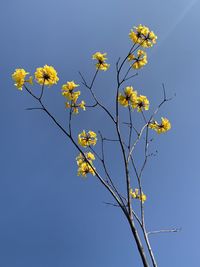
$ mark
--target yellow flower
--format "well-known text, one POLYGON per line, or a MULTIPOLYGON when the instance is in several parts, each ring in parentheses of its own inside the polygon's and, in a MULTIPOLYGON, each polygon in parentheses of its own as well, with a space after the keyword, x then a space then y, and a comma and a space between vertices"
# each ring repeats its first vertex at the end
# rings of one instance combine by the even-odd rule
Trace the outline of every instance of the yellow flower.
POLYGON ((80 91, 74 92, 70 90, 71 91, 66 91, 62 92, 62 95, 69 100, 73 101, 75 104, 77 100, 81 93, 80 91))
POLYGON ((79 107, 85 111, 86 109, 85 105, 85 101, 81 101, 81 104, 80 102, 79 107))
POLYGON ((27 72, 23 69, 15 69, 15 71, 12 75, 12 78, 15 82, 15 86, 20 90, 22 90, 22 88, 25 82, 27 82, 31 84, 32 84, 32 77, 31 77, 27 80, 25 80, 27 74, 28 76, 29 72, 27 72))
POLYGON ((71 104, 68 102, 66 102, 65 105, 66 108, 71 108, 71 104))
POLYGON ((149 108, 149 101, 146 96, 140 95, 135 99, 137 100, 133 102, 132 107, 133 108, 137 108, 137 111, 140 112, 143 110, 148 110, 149 108))
POLYGON ((86 102, 82 101, 78 104, 76 103, 81 93, 80 91, 76 91, 75 93, 74 89, 80 86, 73 81, 68 81, 66 84, 62 85, 62 95, 66 98, 71 101, 71 103, 67 102, 65 104, 66 108, 72 108, 73 114, 78 114, 79 112, 79 108, 83 109, 83 110, 87 109, 85 107, 85 103, 86 102))
MULTIPOLYGON (((95 160, 95 157, 93 153, 89 152, 85 153, 84 154, 86 158, 90 163, 92 166, 93 162, 91 162, 95 160)), ((77 165, 79 166, 86 162, 86 161, 82 154, 81 153, 76 157, 77 165)))
POLYGON ((95 159, 95 157, 93 153, 89 152, 85 153, 84 152, 85 157, 80 153, 76 158, 77 163, 78 167, 78 176, 83 176, 85 177, 88 173, 92 173, 90 174, 95 175, 95 171, 94 173, 95 167, 93 166, 93 162, 95 159), (86 160, 87 158, 88 162, 86 160))
POLYGON ((141 201, 142 201, 143 204, 145 202, 147 198, 145 194, 142 192, 140 196, 139 189, 136 188, 134 192, 131 188, 130 190, 130 194, 132 198, 137 199, 141 201))
POLYGON ((102 70, 105 71, 109 68, 110 64, 108 64, 104 62, 102 63, 97 63, 96 65, 96 69, 102 70))
POLYGON ((87 133, 86 134, 85 129, 83 132, 78 135, 78 142, 81 146, 86 147, 92 145, 94 146, 96 144, 97 140, 96 133, 92 131, 90 131, 87 133))
POLYGON ((33 84, 33 77, 31 75, 28 80, 25 80, 25 82, 27 82, 31 84, 32 86, 33 84))
POLYGON ((73 100, 71 104, 68 102, 65 103, 65 107, 68 108, 72 108, 73 115, 74 114, 78 114, 79 112, 79 108, 83 109, 85 112, 86 108, 85 105, 85 101, 81 101, 81 103, 77 104, 75 103, 77 102, 73 102, 73 100))
POLYGON ((146 52, 142 50, 138 50, 137 53, 137 58, 134 54, 130 54, 128 58, 128 61, 133 61, 133 60, 136 62, 132 63, 132 68, 136 69, 140 69, 141 68, 145 65, 146 65, 148 61, 147 60, 147 56, 146 52))
POLYGON ((107 53, 103 53, 103 54, 100 52, 96 52, 96 53, 92 55, 92 59, 94 59, 98 61, 96 64, 96 69, 105 71, 109 68, 110 64, 108 64, 105 62, 107 59, 106 57, 107 53))
POLYGON ((66 84, 62 85, 62 95, 68 99, 69 100, 74 102, 75 104, 77 100, 81 93, 82 92, 78 91, 74 92, 74 89, 80 85, 76 84, 75 83, 74 81, 70 81, 69 83, 69 80, 66 84))
POLYGON ((145 202, 147 198, 145 194, 143 192, 142 195, 140 197, 140 202, 141 200, 143 204, 145 202))
POLYGON ((132 86, 127 86, 124 90, 124 94, 123 96, 120 92, 118 99, 118 101, 122 106, 127 107, 129 105, 133 105, 133 102, 134 104, 137 98, 137 91, 134 90, 132 86))
POLYGON ((77 87, 79 86, 79 84, 75 84, 75 82, 73 81, 68 81, 66 84, 62 85, 62 90, 65 91, 71 91, 77 87))
POLYGON ((141 45, 141 46, 146 48, 151 47, 156 43, 157 36, 155 35, 153 31, 149 31, 151 30, 147 27, 140 24, 138 27, 134 27, 135 31, 135 33, 131 28, 131 32, 129 34, 130 39, 134 42, 132 43, 137 43, 141 45))
POLYGON ((88 153, 84 153, 85 157, 80 153, 76 158, 77 163, 78 167, 78 176, 81 176, 86 177, 88 173, 92 173, 90 174, 95 175, 94 169, 95 171, 95 169, 93 165, 93 160, 95 160, 95 156, 90 152, 86 152, 88 153), (89 162, 89 164, 86 160, 86 158, 89 162))
POLYGON ((78 176, 81 176, 86 177, 88 173, 89 175, 89 173, 92 174, 94 177, 95 175, 95 168, 90 166, 87 162, 85 162, 81 164, 78 169, 78 176))
POLYGON ((57 75, 57 73, 55 69, 51 66, 46 65, 43 67, 37 68, 35 74, 35 78, 38 83, 42 85, 45 85, 52 86, 52 85, 57 83, 59 79, 57 75))
POLYGON ((155 121, 149 124, 149 127, 154 130, 159 134, 164 133, 171 129, 171 124, 167 118, 163 118, 162 116, 161 121, 160 125, 159 123, 155 121))
POLYGON ((96 52, 96 53, 92 55, 92 58, 102 62, 108 59, 106 57, 107 53, 103 53, 103 54, 100 52, 96 52))
POLYGON ((93 153, 89 152, 86 154, 88 160, 93 160, 91 161, 95 160, 95 157, 93 153))
POLYGON ((132 198, 137 198, 138 192, 140 190, 137 189, 136 188, 134 192, 131 187, 130 192, 130 194, 132 198), (136 192, 135 193, 135 191, 136 191, 136 192))
POLYGON ((136 59, 135 55, 133 54, 129 54, 128 59, 128 61, 131 61, 136 59))

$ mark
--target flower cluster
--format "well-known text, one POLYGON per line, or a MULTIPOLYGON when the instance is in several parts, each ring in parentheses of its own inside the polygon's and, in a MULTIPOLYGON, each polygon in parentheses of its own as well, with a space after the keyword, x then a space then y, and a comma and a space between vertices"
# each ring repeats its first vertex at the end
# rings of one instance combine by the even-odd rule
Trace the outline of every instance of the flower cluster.
POLYGON ((67 83, 62 86, 62 95, 66 98, 71 101, 76 102, 81 93, 80 91, 76 91, 75 93, 74 89, 79 86, 77 83, 76 85, 74 81, 69 81, 71 82, 68 81, 67 83))
POLYGON ((85 101, 82 101, 78 104, 74 102, 71 103, 71 104, 68 102, 65 103, 65 107, 68 108, 72 108, 73 115, 74 114, 78 114, 79 112, 79 108, 80 108, 85 111, 86 109, 85 105, 85 101))
POLYGON ((37 68, 35 74, 35 78, 38 83, 42 85, 46 85, 51 86, 57 83, 59 79, 57 75, 57 73, 55 69, 51 66, 46 65, 43 67, 37 68))
POLYGON ((132 106, 135 101, 136 101, 137 95, 137 91, 134 90, 132 86, 127 86, 124 90, 124 95, 120 93, 118 98, 118 102, 123 106, 125 107, 132 106))
MULTIPOLYGON (((129 36, 134 44, 138 44, 136 47, 132 48, 128 56, 123 63, 125 63, 127 58, 131 65, 129 71, 132 68, 138 70, 147 64, 147 53, 141 49, 137 50, 139 47, 148 48, 156 44, 157 36, 147 27, 141 24, 130 31, 129 36)), ((149 109, 149 101, 146 96, 138 94, 136 90, 131 85, 124 88, 123 92, 118 94, 118 101, 120 105, 131 108, 140 112, 142 112, 149 109)), ((73 81, 68 81, 62 85, 62 94, 67 100, 65 107, 70 109, 74 114, 78 114, 80 109, 85 110, 86 106, 85 101, 78 101, 81 92, 75 89, 80 86, 73 81)), ((59 81, 56 70, 51 66, 45 65, 45 66, 37 68, 34 75, 35 81, 42 86, 42 90, 41 97, 36 99, 40 100, 42 96, 44 86, 51 86, 55 84, 59 81)), ((89 174, 95 175, 95 168, 93 164, 95 157, 93 153, 89 152, 81 153, 75 158, 78 166, 78 176, 86 177, 89 174)), ((24 70, 19 68, 12 74, 12 78, 15 82, 15 86, 20 90, 24 88, 32 94, 25 85, 25 83, 33 84, 33 80, 32 76, 26 78, 29 73, 24 70)), ((78 136, 78 144, 83 147, 90 147, 96 145, 97 141, 97 134, 92 131, 86 132, 84 129, 78 136)), ((92 59, 96 60, 95 66, 97 71, 96 71, 93 82, 95 78, 98 70, 107 71, 111 65, 107 63, 107 53, 96 52, 92 55, 92 59)), ((154 130, 159 134, 164 133, 171 129, 171 124, 167 118, 161 118, 161 122, 160 124, 156 121, 150 120, 146 126, 154 130)), ((134 191, 130 188, 130 196, 135 199, 139 199, 143 204, 147 198, 145 194, 136 188, 134 191)))
POLYGON ((171 129, 171 124, 167 118, 163 118, 162 116, 161 121, 160 125, 157 121, 153 121, 153 122, 149 124, 149 127, 154 130, 159 134, 164 133, 171 129))
POLYGON ((95 158, 95 157, 93 153, 89 152, 88 152, 84 154, 85 156, 84 158, 83 155, 81 153, 76 157, 77 165, 79 166, 85 162, 86 162, 86 158, 87 160, 87 161, 91 163, 91 165, 93 160, 94 162, 95 158))
POLYGON ((33 84, 33 79, 31 75, 28 80, 24 79, 27 77, 25 76, 29 74, 29 72, 27 72, 23 69, 16 69, 14 73, 12 74, 12 78, 15 82, 15 86, 20 90, 22 90, 23 87, 25 82, 32 84, 33 84))
POLYGON ((147 54, 146 52, 142 50, 138 50, 137 52, 137 56, 133 55, 135 54, 130 54, 128 57, 128 61, 135 61, 131 64, 132 68, 137 69, 139 69, 146 65, 148 63, 147 58, 147 54))
POLYGON ((129 86, 124 89, 124 94, 119 93, 118 101, 121 105, 125 107, 129 106, 133 108, 133 109, 137 109, 138 112, 142 112, 144 110, 148 110, 149 108, 149 101, 146 96, 140 95, 138 95, 136 90, 134 90, 132 86, 129 86))
POLYGON ((92 131, 88 131, 88 133, 84 132, 86 131, 84 129, 83 132, 81 132, 78 136, 78 142, 81 146, 85 147, 93 145, 93 146, 95 145, 97 141, 97 137, 96 133, 92 131))
POLYGON ((148 110, 149 108, 149 101, 146 96, 142 95, 138 95, 140 96, 137 96, 135 103, 133 103, 132 107, 137 109, 138 112, 142 112, 144 110, 148 110))
POLYGON ((147 27, 140 24, 139 26, 135 27, 134 26, 135 31, 131 29, 131 32, 129 34, 130 39, 135 43, 139 44, 143 47, 148 48, 153 46, 156 42, 157 37, 152 30, 151 32, 150 29, 147 27))
POLYGON ((98 61, 96 64, 96 69, 105 71, 109 68, 110 64, 108 64, 105 62, 107 59, 106 57, 107 53, 103 53, 103 54, 100 52, 96 52, 96 53, 92 55, 92 59, 94 59, 98 61))
POLYGON ((85 103, 86 102, 82 101, 78 104, 77 102, 79 95, 80 97, 81 92, 79 91, 74 91, 74 89, 80 86, 73 81, 68 81, 67 83, 62 86, 62 94, 66 99, 70 101, 71 102, 66 102, 65 105, 66 108, 72 108, 72 112, 75 114, 78 114, 79 112, 79 108, 83 109, 85 112, 85 103))
POLYGON ((131 188, 130 190, 130 194, 132 198, 137 199, 143 202, 141 203, 144 203, 145 202, 147 198, 145 194, 142 192, 140 195, 139 190, 139 189, 136 188, 134 192, 131 188))
MULTIPOLYGON (((76 159, 78 167, 78 176, 82 176, 84 177, 89 173, 91 173, 94 177, 95 173, 95 169, 93 165, 93 161, 95 160, 95 157, 93 153, 89 152, 85 153, 84 152, 84 156, 80 153, 77 157, 76 159)), ((92 144, 93 146, 96 144, 97 140, 96 133, 92 131, 88 131, 86 134, 85 130, 79 134, 78 137, 78 142, 81 146, 86 147, 90 147, 92 144)))
POLYGON ((77 163, 78 167, 78 176, 81 176, 86 177, 88 173, 92 174, 93 176, 95 175, 95 171, 94 171, 95 169, 93 165, 93 161, 95 160, 95 155, 90 152, 86 152, 88 153, 84 153, 84 156, 80 153, 76 158, 77 163))
MULTIPOLYGON (((56 71, 52 66, 45 65, 44 67, 37 68, 35 72, 35 79, 38 83, 42 85, 46 85, 50 86, 57 83, 59 79, 56 71)), ((14 73, 12 74, 12 78, 15 82, 15 86, 21 91, 25 83, 33 84, 33 78, 31 75, 27 80, 25 79, 29 72, 27 72, 23 69, 16 69, 14 73)))

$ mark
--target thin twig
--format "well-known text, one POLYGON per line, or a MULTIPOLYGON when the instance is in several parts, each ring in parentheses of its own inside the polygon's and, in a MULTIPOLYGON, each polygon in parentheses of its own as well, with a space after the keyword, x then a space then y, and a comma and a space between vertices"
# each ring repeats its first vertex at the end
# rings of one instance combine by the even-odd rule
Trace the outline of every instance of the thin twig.
POLYGON ((105 111, 114 123, 115 123, 115 120, 113 116, 109 110, 102 104, 100 102, 97 98, 92 89, 93 86, 98 73, 98 69, 99 70, 98 68, 95 73, 91 83, 90 85, 90 87, 87 83, 81 72, 79 70, 79 75, 80 75, 83 81, 82 84, 87 88, 88 88, 92 96, 95 101, 94 107, 98 105, 105 111))
POLYGON ((71 101, 69 113, 69 118, 68 127, 70 136, 72 136, 72 125, 71 127, 72 119, 72 101, 71 101))
POLYGON ((43 110, 43 108, 39 107, 36 107, 32 108, 26 108, 25 110, 31 111, 32 110, 43 110))
POLYGON ((130 80, 131 79, 139 75, 138 74, 138 73, 135 74, 130 76, 124 79, 124 81, 130 80))
POLYGON ((41 100, 44 92, 44 90, 45 78, 44 81, 42 85, 41 92, 39 99, 40 100, 41 100))
POLYGON ((105 159, 104 144, 104 139, 101 132, 99 130, 99 134, 101 139, 101 148, 102 158, 99 157, 102 163, 104 170, 109 181, 113 189, 116 193, 121 201, 121 202, 124 206, 125 209, 126 205, 124 202, 124 199, 119 192, 114 183, 113 180, 110 175, 107 169, 107 167, 105 163, 105 159))
POLYGON ((150 117, 149 122, 148 120, 148 124, 150 124, 154 117, 157 113, 161 107, 164 103, 172 100, 173 98, 174 97, 168 98, 166 96, 166 92, 164 84, 162 84, 163 92, 163 99, 162 101, 154 111, 150 117))
POLYGON ((155 234, 164 233, 172 233, 179 232, 183 229, 179 228, 172 228, 174 229, 169 229, 159 230, 147 232, 147 235, 155 234))

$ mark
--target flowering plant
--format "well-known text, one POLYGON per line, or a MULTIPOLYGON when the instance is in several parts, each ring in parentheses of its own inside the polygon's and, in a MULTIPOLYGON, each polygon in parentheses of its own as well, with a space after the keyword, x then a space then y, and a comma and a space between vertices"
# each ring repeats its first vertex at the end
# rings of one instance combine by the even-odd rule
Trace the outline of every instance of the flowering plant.
POLYGON ((61 94, 68 101, 64 104, 69 114, 67 130, 63 127, 47 108, 43 101, 45 86, 50 87, 58 83, 59 80, 57 72, 54 67, 46 65, 36 69, 34 76, 25 77, 30 74, 26 70, 17 68, 12 75, 15 85, 20 91, 24 90, 37 101, 40 107, 34 108, 29 108, 29 110, 39 109, 45 112, 53 122, 71 141, 78 152, 76 159, 78 170, 77 169, 78 176, 86 177, 91 175, 98 179, 101 183, 111 195, 116 203, 108 203, 120 208, 128 222, 140 256, 143 266, 150 266, 148 261, 147 252, 153 266, 157 266, 154 254, 150 244, 149 233, 146 228, 144 206, 148 198, 143 191, 143 186, 141 181, 147 161, 150 155, 148 149, 150 141, 150 130, 154 131, 159 134, 165 133, 171 129, 171 122, 166 118, 162 116, 160 124, 155 119, 156 115, 163 104, 170 100, 166 95, 165 89, 163 84, 163 100, 153 112, 148 116, 150 102, 147 96, 139 94, 130 82, 138 73, 131 74, 132 71, 142 69, 147 63, 147 52, 141 49, 147 49, 156 44, 157 36, 148 27, 141 25, 133 28, 129 34, 131 42, 131 48, 123 60, 119 58, 116 64, 116 75, 117 87, 114 95, 115 111, 108 109, 96 96, 94 90, 94 85, 97 78, 101 71, 109 71, 110 66, 107 62, 107 53, 101 52, 97 52, 92 55, 92 59, 95 60, 95 71, 90 83, 87 82, 82 73, 80 73, 81 82, 82 86, 88 89, 94 102, 94 105, 87 105, 85 100, 78 101, 81 95, 81 91, 76 89, 82 87, 74 81, 68 81, 61 86, 61 94), (88 131, 84 130, 75 137, 72 130, 72 124, 73 116, 78 114, 80 110, 85 111, 89 108, 95 108, 97 107, 101 108, 109 118, 117 137, 116 139, 109 138, 104 136, 100 128, 97 134, 93 129, 88 131), (107 142, 115 142, 116 146, 119 146, 124 168, 124 177, 117 179, 123 179, 126 190, 126 195, 121 189, 116 186, 116 182, 109 170, 112 163, 105 160, 105 152, 104 148, 107 142), (142 160, 141 167, 137 166, 135 158, 135 149, 144 137, 144 159, 142 160), (123 123, 120 119, 120 113, 125 108, 128 112, 128 118, 126 135, 122 134, 121 130, 123 123), (134 112, 142 118, 143 124, 139 130, 132 118, 134 112), (35 94, 32 89, 36 82, 41 88, 39 94, 35 94), (136 208, 137 204, 140 208, 139 215, 136 208), (96 149, 97 143, 100 143, 100 149, 96 149), (143 242, 146 246, 148 251, 145 251, 143 242))

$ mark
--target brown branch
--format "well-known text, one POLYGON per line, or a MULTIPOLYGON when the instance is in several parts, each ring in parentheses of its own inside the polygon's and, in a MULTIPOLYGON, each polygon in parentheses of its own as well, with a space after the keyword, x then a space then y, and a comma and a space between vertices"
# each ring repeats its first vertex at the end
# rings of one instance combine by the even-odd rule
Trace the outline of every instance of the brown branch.
POLYGON ((41 92, 39 99, 40 100, 41 100, 44 92, 44 90, 45 78, 44 81, 42 85, 41 92))
POLYGON ((138 76, 138 73, 135 74, 130 76, 124 79, 124 81, 130 80, 131 79, 135 77, 136 76, 138 76))
POLYGON ((120 199, 122 204, 124 205, 124 208, 126 208, 126 204, 124 202, 123 198, 116 187, 113 181, 113 180, 110 175, 107 169, 107 167, 105 161, 104 145, 104 139, 101 132, 99 130, 99 134, 101 138, 101 148, 102 158, 100 159, 102 163, 104 170, 111 185, 113 189, 116 193, 120 199))
POLYGON ((164 84, 162 84, 163 90, 163 100, 162 101, 154 111, 152 115, 151 114, 149 121, 148 119, 148 124, 150 124, 154 117, 157 113, 163 104, 167 102, 172 100, 173 98, 174 97, 168 98, 166 98, 166 92, 164 84))
POLYGON ((98 73, 98 69, 99 70, 98 68, 95 73, 91 83, 90 85, 90 87, 87 83, 85 79, 81 73, 80 71, 79 74, 81 77, 83 81, 82 84, 87 88, 88 88, 92 96, 95 101, 95 102, 94 106, 98 106, 97 105, 101 107, 104 110, 114 123, 115 123, 115 120, 113 116, 109 110, 102 104, 100 102, 97 98, 92 89, 93 86, 98 73))

